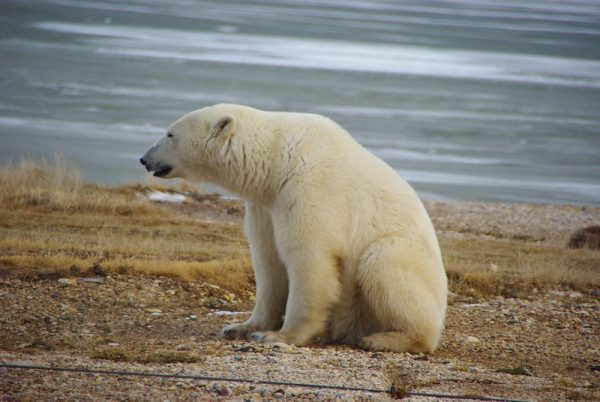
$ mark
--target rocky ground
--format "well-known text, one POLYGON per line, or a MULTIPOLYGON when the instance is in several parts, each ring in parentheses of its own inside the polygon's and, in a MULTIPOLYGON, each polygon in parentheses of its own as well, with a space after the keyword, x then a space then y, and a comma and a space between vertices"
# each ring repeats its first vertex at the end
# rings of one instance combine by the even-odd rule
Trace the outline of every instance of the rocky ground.
POLYGON ((246 343, 220 340, 217 333, 222 326, 246 317, 250 304, 236 302, 232 294, 210 285, 185 282, 177 279, 116 275, 87 278, 3 279, 0 284, 2 338, 0 356, 3 362, 49 366, 87 368, 307 383, 376 389, 383 392, 351 391, 234 382, 130 377, 3 368, 0 380, 4 400, 70 399, 75 400, 145 400, 301 398, 375 400, 390 398, 384 391, 392 384, 408 392, 497 397, 518 399, 553 400, 574 399, 591 400, 600 398, 599 385, 600 306, 597 296, 573 291, 554 291, 524 299, 505 299, 500 296, 483 302, 455 295, 449 308, 446 332, 441 347, 433 356, 367 352, 343 346, 317 345, 299 348, 282 345, 272 348, 246 343))
MULTIPOLYGON (((0 399, 5 400, 316 400, 386 400, 393 397, 415 400, 445 400, 452 396, 474 399, 486 397, 525 400, 600 400, 600 292, 595 287, 575 290, 564 287, 531 291, 516 298, 504 294, 451 294, 445 333, 441 346, 432 356, 371 352, 345 346, 316 344, 303 347, 280 345, 268 347, 250 343, 225 341, 218 334, 225 324, 245 319, 252 306, 252 298, 241 298, 219 286, 175 278, 108 272, 99 267, 86 272, 20 276, 0 270, 0 361, 4 364, 170 374, 212 379, 147 377, 0 367, 0 399), (358 389, 312 388, 306 385, 267 384, 263 381, 326 385, 358 389), (226 382, 223 378, 248 380, 226 382), (395 393, 387 392, 393 384, 395 393)), ((563 245, 570 231, 583 224, 598 223, 600 208, 431 203, 427 204, 441 237, 493 238, 563 245)), ((207 198, 199 200, 205 207, 180 206, 199 219, 225 219, 239 225, 241 206, 233 201, 220 202, 207 198)))

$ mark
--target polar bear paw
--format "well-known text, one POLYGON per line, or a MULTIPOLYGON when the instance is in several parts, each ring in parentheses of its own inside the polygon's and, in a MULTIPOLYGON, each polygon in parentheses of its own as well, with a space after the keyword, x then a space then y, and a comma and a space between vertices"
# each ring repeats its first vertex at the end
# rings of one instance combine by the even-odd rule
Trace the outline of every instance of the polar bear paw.
POLYGON ((280 332, 274 331, 258 331, 251 334, 250 336, 252 340, 258 343, 268 343, 266 344, 281 343, 288 344, 290 343, 287 336, 280 332))
POLYGON ((236 323, 234 324, 228 325, 224 327, 222 333, 224 338, 232 340, 237 339, 245 338, 256 329, 254 326, 244 323, 236 323))

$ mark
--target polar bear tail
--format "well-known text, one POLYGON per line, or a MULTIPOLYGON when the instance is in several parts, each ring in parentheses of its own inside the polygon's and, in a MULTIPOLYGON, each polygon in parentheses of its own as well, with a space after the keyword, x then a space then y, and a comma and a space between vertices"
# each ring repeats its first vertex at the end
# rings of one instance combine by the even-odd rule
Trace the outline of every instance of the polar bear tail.
POLYGON ((447 302, 447 280, 439 254, 433 245, 401 237, 385 237, 370 244, 363 253, 359 261, 358 278, 362 302, 366 304, 363 310, 366 317, 361 317, 361 322, 371 322, 370 328, 362 339, 364 348, 375 350, 386 350, 398 352, 431 353, 437 348, 443 328, 447 302))

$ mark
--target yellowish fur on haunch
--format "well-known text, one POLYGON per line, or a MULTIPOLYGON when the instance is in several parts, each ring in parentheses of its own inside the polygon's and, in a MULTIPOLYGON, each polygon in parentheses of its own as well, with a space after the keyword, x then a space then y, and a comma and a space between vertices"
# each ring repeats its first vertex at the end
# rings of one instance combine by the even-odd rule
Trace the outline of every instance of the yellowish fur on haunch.
POLYGON ((227 326, 223 334, 229 338, 249 337, 259 342, 283 342, 301 345, 326 332, 330 341, 354 344, 370 349, 402 352, 429 353, 435 350, 440 340, 446 311, 447 281, 437 239, 429 216, 413 189, 386 164, 364 148, 336 123, 320 115, 263 111, 239 105, 220 104, 195 111, 184 116, 170 126, 166 135, 147 151, 140 161, 157 177, 179 177, 196 182, 212 182, 246 199, 245 231, 249 241, 256 281, 256 302, 252 315, 246 322, 227 326))

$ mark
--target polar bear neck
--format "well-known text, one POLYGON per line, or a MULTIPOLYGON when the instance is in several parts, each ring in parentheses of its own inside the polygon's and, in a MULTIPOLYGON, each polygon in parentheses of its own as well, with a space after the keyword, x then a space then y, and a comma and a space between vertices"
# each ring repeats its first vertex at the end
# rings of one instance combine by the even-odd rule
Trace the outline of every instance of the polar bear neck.
POLYGON ((290 143, 291 138, 285 131, 285 125, 281 120, 281 116, 272 116, 278 114, 271 112, 260 112, 262 119, 258 119, 255 112, 253 118, 253 124, 240 127, 240 131, 224 142, 219 152, 217 169, 214 170, 214 177, 212 181, 243 198, 258 204, 267 205, 271 204, 283 187, 295 165, 293 157, 301 140, 290 143))

